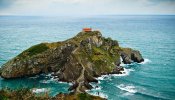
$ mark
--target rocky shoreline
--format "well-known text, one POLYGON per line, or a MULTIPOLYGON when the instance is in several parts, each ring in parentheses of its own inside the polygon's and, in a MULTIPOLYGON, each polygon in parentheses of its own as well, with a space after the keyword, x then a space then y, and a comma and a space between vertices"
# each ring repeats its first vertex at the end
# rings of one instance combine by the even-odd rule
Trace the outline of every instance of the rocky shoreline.
POLYGON ((92 31, 90 32, 80 32, 74 37, 65 41, 61 42, 47 43, 43 43, 35 45, 24 51, 20 54, 3 65, 0 70, 0 74, 2 78, 7 79, 37 75, 43 73, 47 73, 54 72, 53 76, 56 76, 59 80, 57 81, 70 82, 73 84, 68 90, 73 91, 74 94, 85 93, 85 90, 92 89, 92 86, 88 82, 99 82, 94 78, 102 75, 113 74, 120 74, 124 69, 120 66, 121 62, 120 58, 122 58, 124 64, 130 64, 134 62, 140 63, 144 61, 143 57, 138 50, 134 50, 130 48, 126 48, 120 47, 118 41, 103 37, 100 31, 92 31))

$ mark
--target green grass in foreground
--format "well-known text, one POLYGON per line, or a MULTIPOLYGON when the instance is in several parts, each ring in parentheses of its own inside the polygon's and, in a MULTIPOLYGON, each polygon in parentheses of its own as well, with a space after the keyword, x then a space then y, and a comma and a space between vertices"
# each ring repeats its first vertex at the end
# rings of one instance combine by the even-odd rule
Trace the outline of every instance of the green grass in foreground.
POLYGON ((0 92, 0 100, 107 100, 105 99, 97 96, 93 96, 87 93, 73 94, 66 94, 60 93, 53 97, 49 96, 47 92, 46 93, 38 94, 33 93, 30 89, 26 88, 22 88, 24 89, 13 90, 9 89, 1 89, 0 92))

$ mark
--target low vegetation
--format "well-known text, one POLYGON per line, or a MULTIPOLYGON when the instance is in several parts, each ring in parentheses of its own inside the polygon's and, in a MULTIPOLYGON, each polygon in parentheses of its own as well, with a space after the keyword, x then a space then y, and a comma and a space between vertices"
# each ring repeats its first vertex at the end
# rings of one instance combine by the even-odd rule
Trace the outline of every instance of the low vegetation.
POLYGON ((93 96, 89 94, 85 93, 75 94, 65 94, 61 93, 53 97, 49 96, 47 92, 43 94, 37 94, 33 93, 30 89, 25 88, 23 89, 14 90, 8 89, 4 89, 0 90, 0 100, 104 100, 106 99, 97 96, 93 96))
POLYGON ((14 90, 8 89, 4 89, 0 90, 0 100, 51 100, 51 99, 47 93, 41 95, 37 95, 33 93, 32 94, 32 90, 31 92, 30 89, 25 88, 23 89, 14 90))

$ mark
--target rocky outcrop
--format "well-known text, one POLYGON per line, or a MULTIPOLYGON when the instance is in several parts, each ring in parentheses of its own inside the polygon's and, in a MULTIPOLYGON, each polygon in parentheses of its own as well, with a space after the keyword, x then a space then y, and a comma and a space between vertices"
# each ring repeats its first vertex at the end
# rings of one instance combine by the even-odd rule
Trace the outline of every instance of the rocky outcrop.
POLYGON ((125 64, 132 64, 130 63, 135 62, 139 63, 144 61, 143 57, 142 56, 138 50, 134 50, 130 48, 122 48, 122 50, 120 52, 120 56, 122 57, 124 65, 125 64))
POLYGON ((97 82, 97 80, 93 77, 97 77, 104 74, 121 74, 121 71, 123 71, 123 67, 120 67, 120 55, 123 59, 123 62, 128 64, 134 62, 139 62, 137 63, 144 61, 139 51, 128 48, 121 48, 116 40, 112 40, 111 38, 106 38, 102 37, 102 34, 98 31, 94 31, 90 32, 79 32, 76 36, 72 38, 62 42, 48 43, 42 43, 34 46, 24 51, 20 54, 3 65, 1 71, 1 77, 8 79, 10 78, 14 78, 28 76, 37 75, 35 74, 54 72, 57 77, 58 77, 60 81, 71 82, 74 84, 68 90, 74 90, 74 93, 81 93, 88 89, 90 89, 93 87, 88 82, 97 82))
MULTIPOLYGON (((71 50, 72 52, 75 48, 77 46, 72 44, 71 46, 67 46, 65 45, 61 47, 58 47, 54 49, 49 49, 45 51, 32 56, 29 56, 23 57, 27 52, 24 51, 23 53, 16 57, 11 60, 2 66, 2 70, 1 77, 6 78, 13 78, 26 76, 30 76, 35 75, 41 73, 54 72, 59 70, 61 65, 62 67, 67 61, 68 56, 71 54, 71 50)), ((41 45, 40 43, 39 45, 41 45)))
POLYGON ((122 71, 124 71, 124 68, 122 67, 117 67, 113 69, 112 73, 109 74, 122 74, 121 70, 122 71))

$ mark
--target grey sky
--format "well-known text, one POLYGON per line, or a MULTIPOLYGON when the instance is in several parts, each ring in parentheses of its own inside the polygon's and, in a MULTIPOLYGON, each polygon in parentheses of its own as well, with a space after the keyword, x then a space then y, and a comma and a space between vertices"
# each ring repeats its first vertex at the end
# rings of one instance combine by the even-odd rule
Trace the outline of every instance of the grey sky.
POLYGON ((175 0, 0 0, 0 15, 41 15, 54 16, 75 15, 106 15, 129 14, 175 14, 175 0))

